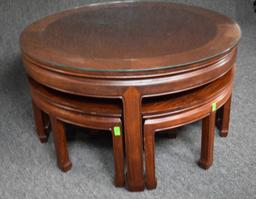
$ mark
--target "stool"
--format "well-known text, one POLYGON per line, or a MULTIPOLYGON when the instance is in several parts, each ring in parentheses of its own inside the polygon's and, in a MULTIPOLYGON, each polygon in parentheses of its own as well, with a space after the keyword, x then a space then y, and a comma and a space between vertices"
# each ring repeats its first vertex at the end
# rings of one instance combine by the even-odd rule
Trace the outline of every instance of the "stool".
POLYGON ((72 164, 69 158, 67 147, 64 124, 67 123, 89 128, 103 130, 107 130, 112 132, 113 148, 114 156, 115 178, 114 182, 116 186, 124 186, 124 156, 123 143, 122 122, 121 118, 122 114, 122 108, 119 107, 118 103, 107 103, 111 100, 104 100, 104 104, 99 100, 76 96, 68 94, 65 94, 43 86, 37 83, 29 77, 29 81, 32 98, 35 121, 39 138, 42 143, 46 142, 48 137, 45 125, 46 120, 45 113, 49 115, 51 125, 53 133, 54 143, 57 156, 57 165, 63 172, 70 170, 72 164))
POLYGON ((222 122, 220 134, 223 137, 227 136, 230 111, 232 83, 235 67, 233 67, 232 70, 222 77, 207 85, 191 90, 162 98, 146 100, 144 101, 143 106, 144 132, 144 141, 145 161, 146 173, 145 177, 147 189, 152 189, 156 188, 157 183, 155 175, 155 160, 154 156, 155 144, 155 133, 164 130, 175 128, 202 119, 201 157, 198 163, 200 167, 207 169, 213 164, 213 151, 214 139, 215 121, 216 111, 223 106, 223 109, 221 118, 222 122))

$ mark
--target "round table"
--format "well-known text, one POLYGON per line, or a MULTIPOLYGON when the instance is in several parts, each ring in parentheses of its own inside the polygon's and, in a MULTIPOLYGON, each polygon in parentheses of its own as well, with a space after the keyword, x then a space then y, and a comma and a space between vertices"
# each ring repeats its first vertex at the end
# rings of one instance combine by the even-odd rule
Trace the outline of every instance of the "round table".
POLYGON ((23 60, 27 74, 38 82, 44 85, 60 91, 79 95, 103 98, 120 98, 123 103, 123 118, 124 123, 128 189, 132 191, 139 191, 144 189, 142 128, 141 109, 142 98, 170 94, 179 92, 201 86, 217 79, 227 73, 235 62, 238 42, 240 38, 240 28, 236 23, 227 17, 206 9, 179 4, 159 2, 112 2, 106 3, 91 4, 81 7, 70 9, 44 18, 28 26, 21 34, 20 43, 23 60))

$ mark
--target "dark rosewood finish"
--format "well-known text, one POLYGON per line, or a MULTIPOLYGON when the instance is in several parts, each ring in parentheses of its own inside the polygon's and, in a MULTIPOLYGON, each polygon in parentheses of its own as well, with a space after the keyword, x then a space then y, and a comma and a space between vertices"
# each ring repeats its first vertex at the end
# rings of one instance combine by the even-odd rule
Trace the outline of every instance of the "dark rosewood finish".
MULTIPOLYGON (((33 62, 29 62, 24 56, 24 61, 28 75, 35 79, 42 84, 55 89, 58 90, 74 94, 106 98, 122 98, 124 103, 123 108, 124 118, 132 118, 125 123, 124 130, 129 128, 129 122, 134 124, 137 123, 136 126, 143 126, 139 120, 133 121, 134 120, 142 115, 137 111, 133 112, 125 110, 131 107, 136 107, 141 106, 140 104, 142 97, 162 95, 179 92, 201 86, 214 80, 220 77, 228 71, 234 63, 236 55, 236 48, 219 60, 212 64, 190 71, 161 77, 129 80, 121 80, 93 79, 82 77, 77 77, 60 73, 55 71, 48 70, 33 62), (133 95, 129 96, 129 92, 134 89, 140 92, 140 98, 136 101, 134 101, 133 95)), ((127 162, 129 162, 127 166, 129 186, 128 188, 133 191, 142 190, 144 186, 142 184, 143 178, 141 178, 143 175, 142 153, 138 153, 142 150, 142 141, 140 128, 135 129, 129 129, 133 133, 125 133, 125 141, 130 140, 125 144, 130 144, 130 146, 126 146, 126 154, 134 154, 127 156, 127 162)))
MULTIPOLYGON (((223 119, 229 116, 229 109, 224 107, 230 107, 232 85, 232 81, 234 73, 233 69, 222 77, 208 85, 192 90, 160 98, 161 97, 144 100, 141 110, 145 121, 144 130, 144 137, 146 165, 146 184, 148 189, 152 189, 156 187, 154 152, 154 133, 160 130, 168 129, 183 125, 204 117, 202 127, 202 134, 201 157, 198 165, 205 169, 209 168, 212 164, 213 160, 213 147, 215 116, 215 111, 211 113, 211 106, 212 102, 216 102, 219 107, 223 107, 221 126, 228 126, 229 120, 223 119), (226 99, 225 105, 222 105, 226 99)), ((74 111, 82 113, 97 115, 101 115, 120 118, 122 114, 122 108, 119 101, 105 101, 66 94, 41 86, 30 79, 32 96, 34 100, 38 97, 46 102, 65 110, 74 111), (101 110, 111 110, 102 114, 101 110)), ((58 158, 58 166, 64 171, 70 170, 71 164, 68 156, 64 128, 64 124, 61 120, 51 116, 51 121, 53 130, 54 140, 58 158)), ((122 186, 124 182, 123 171, 122 155, 120 153, 123 147, 121 142, 117 142, 113 135, 113 142, 116 172, 115 183, 118 186, 122 186)), ((33 103, 36 110, 40 111, 40 115, 35 115, 35 118, 38 122, 39 127, 44 126, 41 110, 33 103)), ((136 90, 129 90, 136 96, 136 90)), ((48 108, 48 115, 51 111, 51 105, 48 108)), ((73 122, 66 119, 65 122, 73 122)), ((74 124, 80 125, 76 121, 74 124)), ((82 126, 86 125, 83 122, 82 126)), ((173 137, 176 137, 175 132, 173 137)))
MULTIPOLYGON (((101 104, 96 100, 94 101, 87 99, 88 102, 84 102, 80 97, 66 95, 44 87, 38 84, 33 80, 29 78, 31 92, 35 113, 35 117, 38 133, 40 140, 46 137, 46 132, 41 129, 44 125, 44 121, 42 117, 42 112, 47 113, 50 117, 51 124, 53 132, 54 141, 57 157, 57 161, 59 168, 63 171, 67 171, 71 168, 72 164, 69 158, 68 154, 65 131, 64 124, 68 123, 84 127, 104 130, 108 130, 112 133, 113 143, 113 149, 115 165, 115 186, 124 186, 124 160, 122 124, 120 117, 121 108, 117 105, 108 103, 104 104, 105 110, 112 108, 112 112, 108 113, 108 116, 102 116, 104 111, 100 111, 101 104), (120 135, 115 137, 114 130, 115 126, 120 127, 120 135)), ((42 140, 46 142, 46 139, 42 140)))
POLYGON ((107 72, 104 78, 116 76, 127 79, 132 76, 137 77, 139 71, 141 75, 156 75, 166 75, 166 70, 158 70, 180 66, 190 65, 199 61, 211 59, 226 52, 234 47, 238 42, 240 35, 240 30, 238 25, 233 21, 227 17, 215 12, 201 8, 179 4, 159 2, 124 2, 93 5, 72 9, 49 16, 34 23, 25 30, 21 36, 21 48, 24 54, 45 65, 49 65, 65 73, 69 72, 86 76, 97 76, 102 79, 103 77, 99 72, 107 72))
POLYGON ((78 8, 68 10, 45 18, 34 23, 24 30, 20 39, 21 50, 23 55, 23 61, 28 75, 40 83, 54 89, 72 94, 102 98, 117 98, 122 99, 126 147, 128 190, 135 191, 144 190, 143 167, 142 140, 141 126, 143 125, 140 114, 142 98, 176 93, 205 85, 219 78, 228 72, 235 62, 238 42, 240 38, 240 28, 235 22, 228 18, 215 12, 201 8, 170 3, 156 2, 110 2, 112 3, 93 4, 78 8))
MULTIPOLYGON (((145 155, 146 177, 146 185, 148 189, 152 189, 156 188, 155 165, 154 151, 155 145, 155 133, 160 131, 177 127, 190 123, 203 118, 202 129, 202 134, 201 157, 199 162, 199 166, 207 170, 213 163, 213 148, 214 138, 215 120, 216 110, 212 111, 212 104, 216 103, 217 109, 230 103, 230 98, 232 90, 232 82, 235 68, 233 69, 225 75, 214 82, 200 88, 188 91, 182 94, 173 95, 163 100, 157 100, 153 103, 149 101, 143 108, 145 121, 144 124, 144 143, 145 155), (150 111, 156 113, 150 116, 150 111)), ((222 120, 222 125, 228 126, 228 120, 222 120)), ((223 109, 224 115, 229 115, 229 110, 223 109)))

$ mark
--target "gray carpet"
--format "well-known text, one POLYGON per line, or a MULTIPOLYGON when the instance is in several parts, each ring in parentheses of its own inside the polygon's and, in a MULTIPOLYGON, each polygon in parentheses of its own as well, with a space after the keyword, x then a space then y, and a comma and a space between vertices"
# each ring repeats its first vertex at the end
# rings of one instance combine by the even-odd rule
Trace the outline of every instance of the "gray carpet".
POLYGON ((230 131, 230 135, 225 139, 221 138, 216 134, 215 143, 214 165, 207 171, 202 170, 196 165, 196 161, 199 157, 200 147, 200 122, 177 129, 179 134, 176 140, 169 140, 165 138, 158 138, 156 146, 156 172, 158 180, 158 186, 156 190, 150 191, 146 190, 140 193, 129 193, 125 188, 115 188, 112 183, 113 175, 113 158, 111 144, 111 139, 107 135, 102 138, 87 136, 87 130, 68 128, 68 135, 76 134, 69 139, 68 145, 73 167, 69 173, 62 173, 56 166, 56 161, 52 137, 47 144, 40 144, 36 135, 32 114, 28 86, 20 59, 18 41, 19 35, 23 28, 33 21, 59 10, 87 3, 89 1, 69 0, 0 0, 0 198, 81 198, 228 198, 256 198, 256 110, 255 106, 256 92, 256 13, 253 13, 252 1, 246 0, 176 0, 175 2, 191 3, 219 11, 236 19, 240 24, 243 32, 243 36, 240 44, 233 98, 230 131))

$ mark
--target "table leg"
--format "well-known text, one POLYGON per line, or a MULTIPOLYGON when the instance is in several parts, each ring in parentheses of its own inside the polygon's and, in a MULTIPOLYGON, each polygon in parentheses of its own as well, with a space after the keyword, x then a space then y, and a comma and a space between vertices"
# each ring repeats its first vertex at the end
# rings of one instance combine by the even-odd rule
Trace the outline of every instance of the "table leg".
POLYGON ((129 191, 140 191, 144 190, 144 182, 143 163, 143 159, 142 140, 143 142, 142 135, 142 129, 141 106, 141 96, 139 91, 135 88, 128 88, 125 92, 123 96, 124 123, 125 135, 126 160, 127 164, 127 183, 129 191))

